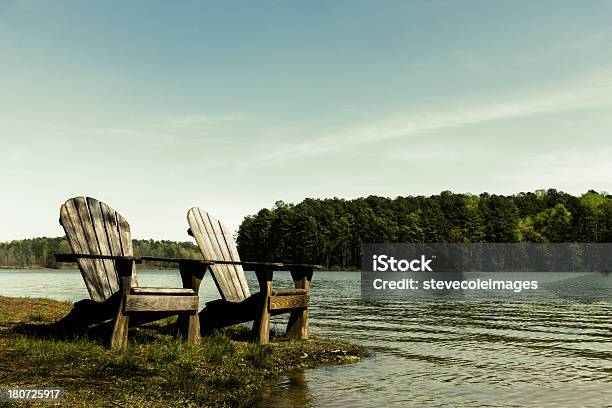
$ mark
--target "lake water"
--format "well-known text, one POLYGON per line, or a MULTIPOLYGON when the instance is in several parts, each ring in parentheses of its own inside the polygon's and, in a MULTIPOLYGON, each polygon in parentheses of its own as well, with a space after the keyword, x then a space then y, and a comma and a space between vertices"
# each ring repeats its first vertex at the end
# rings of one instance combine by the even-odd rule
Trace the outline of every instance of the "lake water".
MULTIPOLYGON (((259 405, 287 407, 354 407, 457 406, 482 407, 528 406, 539 407, 591 407, 612 406, 612 301, 583 302, 559 299, 539 300, 490 299, 486 300, 402 300, 379 302, 361 301, 359 272, 315 273, 311 303, 311 332, 313 336, 334 337, 365 345, 373 355, 360 363, 298 371, 283 377, 268 386, 259 405)), ((0 295, 42 297, 74 301, 88 296, 78 270, 0 270, 0 295)), ((180 285, 177 271, 139 271, 140 286, 180 285)), ((207 275, 200 294, 205 302, 218 297, 213 281, 207 275)), ((609 284, 607 280, 583 283, 577 290, 593 290, 609 284)), ((291 284, 288 274, 278 273, 280 284, 291 284)), ((285 320, 276 318, 272 321, 282 330, 285 320)), ((250 276, 252 288, 257 287, 254 278, 250 276)))

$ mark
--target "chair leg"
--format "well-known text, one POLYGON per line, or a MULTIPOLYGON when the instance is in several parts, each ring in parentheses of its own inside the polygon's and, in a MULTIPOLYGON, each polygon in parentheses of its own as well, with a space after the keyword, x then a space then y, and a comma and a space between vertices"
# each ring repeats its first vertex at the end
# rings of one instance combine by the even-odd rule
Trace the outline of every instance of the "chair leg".
POLYGON ((196 309, 196 311, 186 312, 180 313, 177 319, 174 331, 174 334, 177 339, 186 341, 189 344, 196 345, 200 345, 200 325, 199 316, 196 309))
POLYGON ((128 338, 129 316, 123 313, 123 304, 121 304, 115 319, 113 330, 111 338, 111 349, 115 350, 125 348, 128 342, 128 338))
POLYGON ((199 316, 196 310, 190 313, 188 317, 187 328, 187 340, 188 344, 195 345, 200 345, 200 327, 199 316))
POLYGON ((287 325, 286 336, 292 338, 302 339, 303 340, 308 339, 308 308, 303 308, 305 309, 291 310, 289 320, 287 325))
POLYGON ((270 326, 270 312, 268 308, 269 302, 269 296, 264 297, 263 305, 261 315, 258 322, 254 326, 254 330, 256 327, 258 331, 257 335, 258 341, 261 344, 268 344, 269 340, 270 326))
POLYGON ((111 338, 111 349, 121 349, 126 347, 128 343, 129 316, 125 314, 126 296, 130 293, 131 283, 135 266, 134 261, 125 259, 118 259, 115 261, 120 281, 121 289, 119 293, 120 298, 111 338))

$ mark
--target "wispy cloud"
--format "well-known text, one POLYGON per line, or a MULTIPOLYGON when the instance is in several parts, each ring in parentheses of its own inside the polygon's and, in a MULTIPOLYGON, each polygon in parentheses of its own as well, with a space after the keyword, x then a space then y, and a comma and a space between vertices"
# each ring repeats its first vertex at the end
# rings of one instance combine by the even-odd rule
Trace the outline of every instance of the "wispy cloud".
POLYGON ((60 147, 86 146, 99 143, 100 136, 107 140, 115 140, 119 142, 135 141, 151 143, 157 145, 167 145, 185 142, 194 142, 206 138, 208 143, 222 144, 243 145, 245 141, 232 140, 215 138, 199 125, 209 124, 219 122, 241 121, 248 119, 237 116, 210 117, 202 116, 188 116, 160 121, 152 121, 148 123, 117 124, 109 123, 107 127, 103 122, 96 126, 88 126, 74 125, 70 123, 6 118, 0 116, 0 134, 23 134, 43 144, 60 147))
POLYGON ((169 126, 188 126, 209 125, 214 123, 225 122, 233 122, 249 120, 253 119, 240 114, 229 114, 227 115, 216 116, 206 115, 193 115, 178 117, 172 117, 167 119, 163 124, 169 126))
POLYGON ((251 167, 259 165, 276 164, 292 160, 346 149, 358 145, 379 143, 395 139, 409 138, 416 135, 498 120, 510 119, 535 115, 612 105, 612 80, 607 79, 588 86, 578 87, 563 91, 556 91, 532 95, 525 98, 485 105, 481 105, 440 112, 411 114, 373 123, 350 127, 299 143, 287 144, 267 153, 243 162, 243 167, 251 167))
POLYGON ((128 128, 122 128, 103 127, 99 128, 89 128, 83 129, 80 131, 97 135, 103 135, 108 137, 127 138, 141 138, 145 139, 151 136, 151 134, 139 130, 128 128))

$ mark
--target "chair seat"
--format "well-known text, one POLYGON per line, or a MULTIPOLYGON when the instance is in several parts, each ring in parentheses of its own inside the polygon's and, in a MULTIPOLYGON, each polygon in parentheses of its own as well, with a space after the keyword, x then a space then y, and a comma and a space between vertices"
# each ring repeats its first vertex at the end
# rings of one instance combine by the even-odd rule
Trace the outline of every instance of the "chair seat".
POLYGON ((135 287, 131 289, 131 294, 136 295, 154 295, 161 296, 165 295, 178 296, 192 296, 196 295, 192 289, 188 288, 172 288, 150 287, 135 287))
POLYGON ((272 295, 275 296, 279 296, 298 295, 303 295, 307 294, 307 290, 303 289, 273 289, 272 291, 272 295))

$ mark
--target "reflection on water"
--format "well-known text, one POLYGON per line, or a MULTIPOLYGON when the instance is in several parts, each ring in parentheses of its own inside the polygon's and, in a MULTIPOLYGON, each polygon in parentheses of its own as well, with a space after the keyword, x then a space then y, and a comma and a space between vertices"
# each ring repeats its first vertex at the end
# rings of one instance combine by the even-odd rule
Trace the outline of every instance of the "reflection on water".
MULTIPOLYGON (((363 344, 374 353, 361 363, 298 371, 269 384, 260 401, 261 406, 290 407, 337 407, 472 406, 476 407, 509 406, 558 407, 612 406, 612 303, 607 301, 583 303, 569 299, 523 300, 504 299, 464 300, 424 299, 364 302, 360 298, 359 273, 318 273, 313 281, 311 331, 316 336, 335 337, 363 344)), ((62 298, 75 300, 87 296, 80 275, 75 271, 0 271, 0 295, 62 298)), ((597 291, 610 283, 604 277, 558 281, 554 289, 560 292, 597 291)), ((138 274, 141 285, 178 285, 180 280, 176 271, 151 271, 138 274)), ((206 301, 217 297, 213 282, 207 277, 201 294, 206 301)), ((273 320, 279 329, 283 328, 285 320, 281 317, 273 320)), ((288 274, 279 274, 280 281, 289 284, 288 274)), ((256 288, 255 280, 250 276, 252 288, 256 288)))
POLYGON ((286 375, 282 376, 279 380, 275 380, 268 385, 261 394, 258 404, 262 406, 272 406, 276 408, 293 408, 298 406, 309 407, 315 405, 315 398, 311 393, 306 378, 306 370, 297 370, 286 375))

